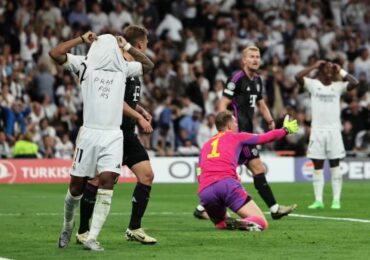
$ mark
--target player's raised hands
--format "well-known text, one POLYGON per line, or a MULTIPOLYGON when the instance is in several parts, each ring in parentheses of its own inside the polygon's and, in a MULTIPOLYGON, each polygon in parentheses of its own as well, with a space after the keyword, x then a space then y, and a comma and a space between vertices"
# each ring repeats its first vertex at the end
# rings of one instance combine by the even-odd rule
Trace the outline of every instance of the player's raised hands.
POLYGON ((341 69, 341 66, 339 64, 333 63, 333 67, 334 73, 339 73, 341 69))
POLYGON ((93 32, 89 31, 85 33, 81 36, 83 42, 86 43, 90 44, 94 41, 98 39, 97 35, 93 32))
POLYGON ((315 62, 315 68, 318 68, 322 65, 326 63, 326 61, 324 60, 319 60, 315 62))
POLYGON ((118 44, 120 48, 124 48, 127 43, 126 39, 124 37, 117 35, 116 37, 118 44))
POLYGON ((296 119, 290 121, 289 119, 289 115, 286 115, 284 119, 283 126, 283 127, 288 133, 289 134, 294 134, 298 132, 298 124, 296 119))

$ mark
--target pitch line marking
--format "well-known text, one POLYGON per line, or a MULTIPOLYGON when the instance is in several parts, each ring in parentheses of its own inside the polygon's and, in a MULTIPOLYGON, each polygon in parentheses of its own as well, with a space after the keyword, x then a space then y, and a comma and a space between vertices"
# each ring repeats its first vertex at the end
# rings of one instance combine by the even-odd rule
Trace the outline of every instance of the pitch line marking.
POLYGON ((312 215, 296 214, 289 214, 290 217, 306 218, 315 219, 317 219, 331 220, 340 221, 354 222, 363 223, 370 223, 370 220, 364 219, 348 218, 338 217, 334 217, 316 216, 312 215))
MULTIPOLYGON (((343 217, 335 217, 319 216, 311 215, 297 214, 293 213, 288 215, 291 217, 303 218, 314 219, 330 220, 339 221, 352 222, 363 223, 370 223, 370 220, 366 219, 349 218, 343 217)), ((0 213, 0 217, 10 217, 31 216, 63 216, 62 212, 58 213, 44 212, 46 213, 39 212, 41 213, 0 213)), ((178 215, 187 215, 192 216, 191 212, 148 212, 144 214, 147 215, 158 216, 171 215, 175 216, 178 215)), ((130 213, 111 212, 110 215, 117 216, 128 216, 132 214, 130 213)), ((263 212, 267 215, 271 214, 269 213, 271 212, 263 212)), ((75 214, 78 215, 80 214, 75 214)))

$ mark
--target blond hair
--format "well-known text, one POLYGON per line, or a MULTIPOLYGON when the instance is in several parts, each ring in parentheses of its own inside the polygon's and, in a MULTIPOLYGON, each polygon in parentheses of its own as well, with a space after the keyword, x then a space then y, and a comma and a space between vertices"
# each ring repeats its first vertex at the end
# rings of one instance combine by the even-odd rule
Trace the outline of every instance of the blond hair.
POLYGON ((245 48, 242 52, 243 56, 244 56, 246 55, 248 51, 256 51, 260 52, 260 49, 256 46, 249 46, 245 48))

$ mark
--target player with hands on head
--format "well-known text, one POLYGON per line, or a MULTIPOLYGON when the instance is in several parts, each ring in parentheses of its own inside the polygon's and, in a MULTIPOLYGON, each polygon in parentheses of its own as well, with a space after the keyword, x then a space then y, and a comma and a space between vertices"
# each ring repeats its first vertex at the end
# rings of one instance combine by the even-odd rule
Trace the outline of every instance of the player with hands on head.
POLYGON ((92 220, 90 232, 84 246, 87 250, 98 251, 104 250, 97 239, 110 210, 114 184, 121 171, 121 165, 123 153, 123 136, 120 126, 122 122, 123 101, 126 85, 126 78, 139 76, 153 68, 153 63, 143 54, 128 44, 122 46, 127 52, 142 55, 137 59, 141 62, 125 62, 117 40, 114 36, 106 34, 98 37, 92 32, 88 32, 81 36, 65 42, 61 43, 51 50, 49 54, 51 58, 66 69, 78 75, 84 104, 83 109, 83 125, 80 129, 76 142, 76 148, 72 167, 70 184, 65 198, 64 209, 64 220, 63 227, 58 240, 58 248, 64 248, 68 246, 74 226, 74 214, 81 198, 88 178, 92 178, 99 174, 99 183, 92 220), (86 56, 78 56, 67 53, 72 47, 84 43, 92 44, 86 56))
POLYGON ((323 198, 324 180, 323 168, 325 159, 329 159, 333 197, 331 209, 340 209, 341 205, 340 201, 342 186, 342 174, 339 167, 340 160, 345 157, 345 151, 341 131, 340 108, 340 98, 343 93, 350 91, 357 87, 359 83, 357 79, 341 68, 339 64, 335 64, 329 61, 319 60, 313 65, 304 69, 297 74, 295 78, 299 85, 305 88, 311 95, 312 118, 311 131, 307 155, 313 162, 314 166, 313 183, 315 199, 314 203, 308 206, 309 209, 319 209, 324 208, 323 198), (316 79, 306 77, 314 70, 318 71, 316 79), (337 80, 339 75, 345 81, 337 80))
POLYGON ((284 121, 283 128, 269 131, 263 134, 254 134, 243 132, 238 132, 238 126, 237 121, 230 111, 225 111, 217 114, 216 119, 216 127, 219 132, 204 144, 201 150, 199 161, 198 174, 198 179, 199 185, 198 192, 201 203, 207 212, 209 217, 217 229, 237 229, 251 231, 261 231, 266 229, 268 225, 263 213, 257 205, 248 194, 240 182, 236 169, 238 165, 238 159, 243 146, 247 144, 254 145, 266 143, 283 138, 288 134, 296 134, 298 130, 297 120, 290 121, 287 115, 284 121), (227 212, 228 207, 241 218, 235 219, 230 217, 227 212))
MULTIPOLYGON (((137 182, 132 197, 132 209, 130 221, 128 227, 125 231, 126 240, 139 242, 143 244, 153 244, 158 241, 146 233, 141 227, 141 221, 143 217, 149 201, 152 183, 154 178, 154 174, 150 162, 148 154, 135 133, 135 125, 136 123, 142 128, 143 132, 148 134, 153 131, 151 124, 152 117, 144 108, 139 105, 141 90, 141 83, 139 77, 128 77, 126 80, 126 89, 124 99, 124 109, 121 128, 124 134, 123 147, 123 159, 122 164, 127 166, 137 176, 137 182)), ((94 207, 99 180, 97 176, 94 180, 90 180, 86 187, 81 201, 80 214, 80 224, 76 239, 78 243, 84 243, 89 235, 89 223, 94 207)), ((146 52, 148 41, 147 36, 148 32, 144 27, 130 25, 124 29, 124 38, 120 36, 116 37, 121 48, 129 44, 133 46, 142 53, 146 52)), ((123 55, 126 61, 133 61, 140 58, 136 53, 132 54, 124 50, 123 55)))

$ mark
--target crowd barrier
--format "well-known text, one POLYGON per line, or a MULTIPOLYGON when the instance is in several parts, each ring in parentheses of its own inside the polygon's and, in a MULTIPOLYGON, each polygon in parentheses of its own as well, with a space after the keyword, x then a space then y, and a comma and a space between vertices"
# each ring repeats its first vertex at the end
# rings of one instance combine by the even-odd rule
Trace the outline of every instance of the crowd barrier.
MULTIPOLYGON (((72 160, 45 159, 10 159, 8 160, 0 160, 0 183, 16 184, 19 183, 64 183, 69 182, 69 174, 72 163, 72 160)), ((280 157, 270 155, 261 157, 267 169, 267 179, 271 182, 293 182, 312 181, 313 165, 311 161, 303 157, 280 157)), ((196 170, 198 159, 197 157, 153 157, 151 162, 155 175, 154 183, 196 183, 196 170)), ((341 161, 340 168, 346 180, 370 180, 370 162, 369 158, 347 158, 341 161)), ((118 182, 135 182, 136 179, 132 172, 126 167, 121 168, 122 174, 118 182)), ((245 166, 237 168, 243 182, 252 182, 250 171, 249 173, 245 166)), ((324 173, 326 179, 329 180, 330 176, 330 170, 327 164, 325 164, 324 173)))

